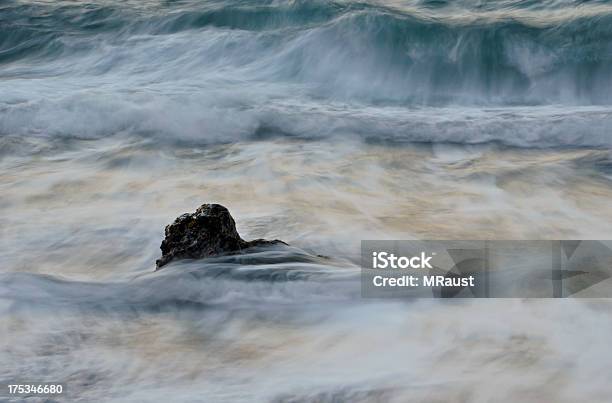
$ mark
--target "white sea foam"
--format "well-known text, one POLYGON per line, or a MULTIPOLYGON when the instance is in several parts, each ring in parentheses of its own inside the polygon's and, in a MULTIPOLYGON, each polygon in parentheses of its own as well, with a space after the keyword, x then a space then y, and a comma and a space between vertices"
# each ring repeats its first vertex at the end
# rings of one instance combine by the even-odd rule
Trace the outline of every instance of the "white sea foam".
POLYGON ((0 381, 66 381, 70 401, 274 401, 278 402, 441 401, 606 402, 610 397, 608 345, 612 331, 608 301, 376 301, 361 298, 357 265, 361 239, 610 239, 612 167, 609 46, 610 8, 605 2, 409 1, 375 4, 347 2, 275 1, 265 3, 117 1, 96 2, 0 1, 0 341, 0 381), (241 261, 178 262, 154 273, 165 224, 205 202, 220 202, 230 209, 244 238, 284 239, 297 249, 264 252, 241 261))

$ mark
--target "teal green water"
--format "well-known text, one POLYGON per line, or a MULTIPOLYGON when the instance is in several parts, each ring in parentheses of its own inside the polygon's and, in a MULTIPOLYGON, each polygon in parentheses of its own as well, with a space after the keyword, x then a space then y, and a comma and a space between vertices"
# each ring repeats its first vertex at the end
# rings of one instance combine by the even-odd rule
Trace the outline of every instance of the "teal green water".
POLYGON ((336 2, 318 1, 250 1, 30 2, 4 0, 0 5, 0 135, 42 138, 101 138, 124 132, 161 141, 187 141, 199 144, 276 136, 314 139, 347 136, 373 141, 477 143, 495 142, 522 147, 609 146, 612 58, 612 3, 599 1, 455 1, 336 2))
MULTIPOLYGON (((69 401, 167 402, 609 402, 612 366, 607 354, 612 333, 610 304, 604 300, 375 301, 362 299, 357 262, 361 239, 611 239, 612 208, 612 3, 608 1, 284 1, 0 1, 0 382, 66 381, 69 401), (244 238, 283 239, 296 248, 219 261, 177 262, 154 272, 165 224, 207 201, 228 206, 244 238)), ((528 280, 523 271, 509 276, 514 286, 528 280)))

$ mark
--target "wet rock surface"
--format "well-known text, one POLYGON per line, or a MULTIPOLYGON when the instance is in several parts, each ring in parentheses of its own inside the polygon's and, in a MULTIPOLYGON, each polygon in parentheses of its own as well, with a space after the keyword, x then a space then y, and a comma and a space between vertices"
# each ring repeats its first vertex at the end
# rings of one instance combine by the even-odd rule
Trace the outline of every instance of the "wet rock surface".
POLYGON ((193 214, 186 213, 176 218, 174 222, 165 227, 165 239, 161 242, 162 257, 156 261, 157 270, 174 260, 185 259, 199 259, 218 255, 238 253, 245 249, 257 246, 280 244, 286 244, 282 241, 259 239, 248 241, 243 240, 237 232, 234 220, 226 207, 218 204, 203 204, 193 214))

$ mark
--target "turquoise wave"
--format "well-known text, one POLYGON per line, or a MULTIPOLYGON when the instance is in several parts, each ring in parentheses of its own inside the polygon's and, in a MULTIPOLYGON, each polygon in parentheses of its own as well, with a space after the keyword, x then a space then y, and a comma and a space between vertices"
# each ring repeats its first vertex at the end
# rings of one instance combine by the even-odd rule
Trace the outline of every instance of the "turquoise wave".
MULTIPOLYGON (((209 52, 202 64, 216 63, 221 67, 249 66, 257 79, 304 83, 320 87, 319 95, 326 97, 349 97, 371 102, 414 103, 482 102, 529 104, 570 101, 586 104, 605 104, 611 102, 612 52, 612 6, 608 2, 528 1, 463 2, 427 1, 403 2, 399 5, 361 2, 286 1, 282 2, 236 1, 190 2, 64 3, 3 1, 0 6, 0 65, 59 62, 97 51, 99 43, 115 44, 139 37, 186 35, 195 32, 225 32, 231 35, 220 38, 225 52, 209 52)), ((119 61, 108 70, 119 69, 123 66, 119 61)))

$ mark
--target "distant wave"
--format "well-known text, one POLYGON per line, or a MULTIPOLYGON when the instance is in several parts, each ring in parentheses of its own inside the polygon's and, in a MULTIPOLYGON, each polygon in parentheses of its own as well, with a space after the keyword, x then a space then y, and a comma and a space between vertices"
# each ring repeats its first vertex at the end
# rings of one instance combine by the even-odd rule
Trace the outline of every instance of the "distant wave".
POLYGON ((100 137, 126 131, 201 141, 231 140, 286 133, 300 136, 307 125, 310 138, 323 137, 331 129, 346 130, 345 118, 368 122, 368 116, 390 116, 390 121, 367 135, 386 139, 388 130, 404 141, 496 141, 517 146, 599 146, 610 143, 601 131, 609 127, 612 77, 612 4, 604 2, 547 1, 443 2, 438 1, 366 2, 287 1, 275 2, 235 1, 193 2, 126 2, 85 3, 21 2, 6 0, 0 3, 0 85, 4 86, 0 99, 0 134, 100 137), (422 122, 411 108, 460 106, 465 107, 538 107, 544 109, 518 118, 516 129, 507 128, 508 120, 482 122, 479 133, 456 135, 455 130, 434 118, 422 122), (594 115, 557 113, 563 106, 602 107, 594 115), (314 127, 298 117, 319 109, 325 111, 320 117, 328 126, 314 127), (521 133, 520 129, 527 120, 537 133, 521 133), (534 113, 544 115, 544 121, 532 124, 534 113), (407 108, 402 123, 395 108, 407 108))
POLYGON ((450 107, 440 108, 354 107, 304 104, 300 105, 259 105, 249 108, 232 105, 224 109, 212 104, 214 98, 191 99, 183 104, 156 100, 143 105, 127 100, 112 100, 109 106, 88 96, 57 101, 44 101, 37 104, 23 103, 7 107, 0 123, 0 156, 42 149, 55 149, 64 147, 66 141, 74 139, 96 139, 112 135, 137 136, 160 146, 183 146, 281 138, 304 140, 358 140, 381 145, 398 145, 411 143, 498 144, 503 146, 524 148, 611 147, 612 108, 600 107, 584 107, 568 109, 561 107, 523 107, 482 109, 450 107))

